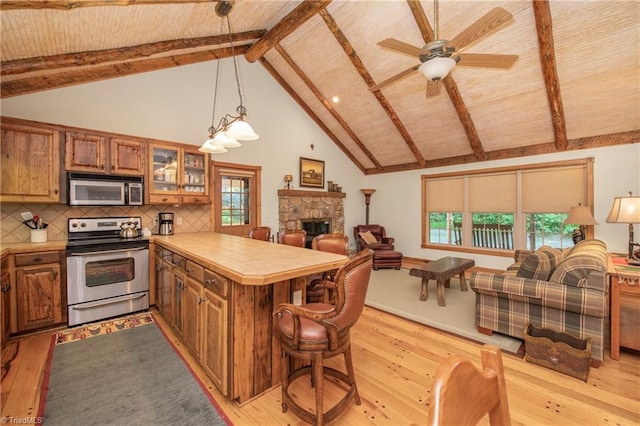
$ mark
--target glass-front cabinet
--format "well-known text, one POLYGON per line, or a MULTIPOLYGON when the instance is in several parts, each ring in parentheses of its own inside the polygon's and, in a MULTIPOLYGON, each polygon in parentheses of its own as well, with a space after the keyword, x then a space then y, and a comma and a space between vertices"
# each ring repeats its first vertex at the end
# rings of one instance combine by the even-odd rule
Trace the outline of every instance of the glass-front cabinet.
POLYGON ((149 162, 150 170, 147 188, 148 204, 209 203, 207 160, 206 154, 180 147, 167 144, 162 145, 150 144, 150 157, 149 162))

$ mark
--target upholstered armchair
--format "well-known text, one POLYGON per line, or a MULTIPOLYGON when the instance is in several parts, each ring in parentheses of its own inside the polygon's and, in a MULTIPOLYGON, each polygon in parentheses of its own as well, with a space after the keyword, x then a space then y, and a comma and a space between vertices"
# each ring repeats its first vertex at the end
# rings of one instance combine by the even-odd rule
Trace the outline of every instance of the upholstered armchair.
POLYGON ((394 250, 394 238, 390 237, 387 237, 384 226, 376 224, 369 225, 358 225, 354 227, 354 237, 356 238, 358 251, 365 249, 378 250, 394 250))

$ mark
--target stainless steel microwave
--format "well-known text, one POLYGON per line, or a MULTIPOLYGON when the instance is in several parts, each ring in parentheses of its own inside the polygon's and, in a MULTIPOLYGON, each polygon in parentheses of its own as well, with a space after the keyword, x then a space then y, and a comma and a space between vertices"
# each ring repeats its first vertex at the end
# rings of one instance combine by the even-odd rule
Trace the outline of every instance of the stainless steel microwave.
POLYGON ((68 205, 75 206, 112 206, 143 205, 143 177, 137 176, 103 175, 69 172, 67 175, 67 183, 68 205))

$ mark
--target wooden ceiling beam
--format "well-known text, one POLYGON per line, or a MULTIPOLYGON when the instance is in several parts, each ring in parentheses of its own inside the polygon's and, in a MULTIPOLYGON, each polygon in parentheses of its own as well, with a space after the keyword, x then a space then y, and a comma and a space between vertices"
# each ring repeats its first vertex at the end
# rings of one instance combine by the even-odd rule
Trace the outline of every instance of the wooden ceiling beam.
POLYGON ((276 70, 266 58, 263 56, 258 60, 272 76, 281 86, 298 104, 309 116, 325 133, 342 151, 364 174, 366 169, 342 143, 339 139, 326 125, 309 106, 305 102, 276 70))
POLYGON ((535 21, 539 48, 540 61, 548 99, 551 115, 555 138, 555 143, 558 150, 566 150, 568 145, 565 118, 556 63, 552 27, 552 19, 548 0, 532 0, 535 21))
POLYGON ((327 7, 331 0, 319 0, 315 1, 303 1, 293 10, 281 20, 253 45, 251 49, 245 53, 245 59, 249 62, 254 62, 279 43, 283 39, 294 31, 309 19, 314 16, 320 11, 327 7))
MULTIPOLYGON (((484 150, 476 130, 475 125, 458 89, 452 75, 447 75, 442 82, 455 109, 469 141, 470 146, 478 160, 486 160, 487 156, 484 150)), ((433 41, 434 33, 420 2, 415 0, 407 0, 407 2, 426 44, 433 41)))
POLYGON ((167 4, 207 3, 217 0, 72 0, 61 0, 51 1, 45 0, 25 1, 3 0, 0 4, 0 10, 38 9, 72 10, 81 7, 121 6, 140 5, 167 4))
MULTIPOLYGON (((630 131, 579 138, 568 140, 567 149, 564 151, 570 151, 636 143, 640 138, 640 129, 630 131)), ((499 160, 516 158, 527 156, 558 153, 559 151, 554 142, 524 146, 516 148, 510 148, 487 152, 487 160, 499 160)), ((450 157, 427 161, 427 168, 431 168, 447 166, 459 166, 465 164, 475 163, 479 161, 475 155, 464 155, 460 156, 450 157)), ((381 169, 367 169, 364 174, 368 175, 414 170, 425 168, 416 163, 411 163, 384 167, 381 169)))
MULTIPOLYGON (((321 10, 320 15, 350 60, 369 88, 373 88, 376 84, 359 57, 346 37, 330 14, 325 10, 321 10)), ((403 138, 406 144, 419 164, 425 164, 425 160, 413 140, 411 136, 393 108, 381 91, 375 90, 372 92, 395 126, 403 138)))
POLYGON ((5 61, 0 64, 0 75, 13 75, 42 70, 50 70, 71 67, 80 67, 90 65, 99 65, 104 63, 123 62, 179 50, 199 48, 210 46, 217 46, 227 43, 232 39, 234 43, 258 39, 265 34, 267 30, 255 30, 230 35, 228 34, 195 38, 171 40, 149 43, 133 46, 93 51, 64 54, 41 57, 28 58, 10 61, 5 61))
MULTIPOLYGON (((232 56, 231 48, 214 49, 179 55, 174 55, 116 64, 112 64, 73 70, 39 76, 30 77, 2 82, 0 86, 0 98, 22 95, 46 90, 108 79, 179 66, 225 58, 232 56)), ((250 46, 246 45, 234 46, 234 51, 236 55, 245 53, 250 46)))
POLYGON ((284 60, 293 70, 302 81, 310 90, 318 100, 347 133, 361 150, 377 168, 382 166, 355 133, 344 119, 335 109, 331 103, 313 83, 310 79, 281 46, 279 44, 274 47, 284 60))

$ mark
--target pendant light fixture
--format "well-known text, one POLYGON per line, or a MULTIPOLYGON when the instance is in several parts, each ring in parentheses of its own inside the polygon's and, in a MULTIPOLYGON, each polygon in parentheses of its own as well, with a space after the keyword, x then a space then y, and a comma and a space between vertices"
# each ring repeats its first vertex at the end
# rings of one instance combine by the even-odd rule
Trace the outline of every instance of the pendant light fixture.
POLYGON ((226 19, 237 87, 240 105, 236 109, 236 115, 225 114, 220 120, 216 127, 215 123, 216 105, 218 96, 218 92, 220 71, 220 58, 217 62, 212 115, 211 126, 209 129, 209 137, 199 149, 199 151, 214 154, 227 152, 227 148, 232 148, 241 146, 239 140, 255 140, 260 138, 246 121, 247 111, 243 104, 243 100, 241 90, 238 73, 238 69, 232 37, 232 32, 228 14, 232 8, 232 2, 226 1, 220 1, 216 6, 216 14, 222 18, 220 32, 222 35, 224 20, 226 19))

